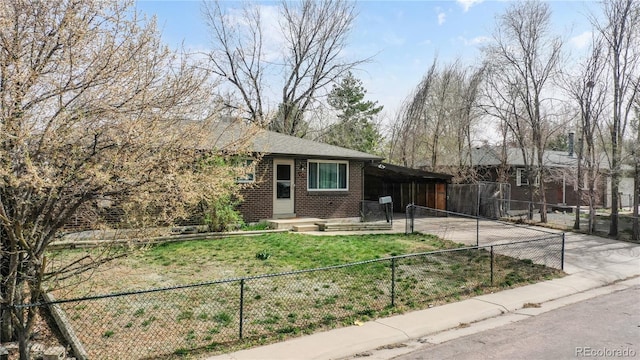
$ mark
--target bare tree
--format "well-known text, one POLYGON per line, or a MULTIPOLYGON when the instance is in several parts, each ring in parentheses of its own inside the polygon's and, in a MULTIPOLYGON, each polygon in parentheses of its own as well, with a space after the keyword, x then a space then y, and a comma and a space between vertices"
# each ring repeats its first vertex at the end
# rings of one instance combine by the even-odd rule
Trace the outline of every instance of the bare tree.
POLYGON ((266 105, 263 101, 264 97, 264 80, 267 62, 264 52, 263 23, 259 7, 250 4, 243 8, 240 13, 232 16, 226 13, 218 1, 204 2, 203 12, 206 23, 211 31, 211 37, 214 48, 208 55, 211 70, 217 75, 229 82, 239 92, 241 106, 231 97, 226 97, 225 106, 246 115, 247 119, 263 127, 268 124, 266 105))
POLYGON ((261 8, 253 4, 245 4, 240 19, 233 20, 233 14, 225 13, 219 2, 206 2, 204 9, 206 20, 210 28, 214 49, 210 56, 213 71, 228 81, 241 94, 243 106, 249 120, 263 125, 272 120, 271 129, 291 135, 305 135, 304 114, 317 103, 319 97, 329 91, 326 87, 366 60, 347 60, 342 57, 355 17, 355 3, 342 0, 308 0, 291 2, 284 0, 278 6, 280 46, 279 53, 269 60, 265 55, 264 26, 261 15, 261 8), (275 91, 282 91, 277 106, 277 116, 268 120, 265 109, 270 100, 263 90, 267 81, 275 91), (280 85, 276 85, 278 76, 284 80, 280 85))
POLYGON ((618 237, 619 217, 618 219, 619 190, 621 174, 622 154, 622 143, 633 108, 633 103, 638 93, 638 87, 633 82, 640 71, 640 3, 633 0, 613 0, 602 2, 602 7, 604 19, 600 20, 593 15, 592 24, 605 43, 608 51, 607 59, 609 64, 613 91, 612 104, 613 116, 609 125, 610 138, 609 153, 611 172, 611 219, 609 236, 618 237))
MULTIPOLYGON (((481 88, 480 103, 480 107, 487 119, 495 118, 498 122, 497 126, 500 136, 499 153, 500 165, 497 169, 496 178, 498 182, 509 182, 510 165, 508 161, 508 149, 515 141, 521 147, 526 137, 520 138, 514 136, 509 124, 517 124, 516 97, 515 91, 509 91, 502 86, 502 80, 499 69, 487 64, 486 69, 485 80, 481 88)), ((528 160, 525 156, 524 160, 526 165, 528 160)))
POLYGON ((601 179, 600 170, 600 153, 596 142, 606 106, 606 82, 604 45, 600 39, 594 38, 592 45, 591 52, 585 59, 580 73, 572 78, 566 78, 566 90, 569 94, 571 99, 577 104, 579 115, 579 136, 577 150, 577 157, 576 196, 577 200, 574 229, 580 229, 580 207, 584 197, 588 200, 589 212, 588 233, 593 233, 595 229, 595 207, 597 199, 598 185, 601 179), (586 197, 584 193, 585 184, 587 192, 586 197))
POLYGON ((434 171, 456 171, 458 181, 470 178, 471 152, 471 144, 478 117, 477 101, 479 96, 479 86, 482 80, 484 69, 463 68, 457 61, 440 68, 435 60, 431 67, 402 108, 397 124, 397 134, 403 135, 395 138, 393 158, 401 158, 406 165, 408 159, 412 159, 409 166, 422 166, 434 171), (422 163, 415 163, 413 159, 421 159, 422 163))
MULTIPOLYGON (((632 239, 636 241, 640 240, 640 162, 640 95, 635 100, 635 114, 636 114, 634 126, 635 126, 636 137, 633 148, 634 178, 634 188, 633 210, 632 233, 632 239)), ((640 86, 640 77, 636 77, 635 84, 636 87, 640 86)))
POLYGON ((479 68, 465 70, 462 76, 463 81, 458 83, 463 86, 460 90, 461 95, 460 98, 461 102, 457 113, 459 114, 456 128, 458 143, 458 175, 459 181, 472 180, 476 180, 476 176, 473 165, 472 152, 474 131, 482 114, 480 107, 481 92, 481 88, 486 76, 486 65, 479 68))
POLYGON ((537 191, 540 204, 541 221, 546 223, 546 208, 544 155, 547 139, 551 131, 551 96, 544 93, 559 70, 560 56, 562 44, 560 38, 549 35, 551 11, 548 4, 537 1, 529 1, 514 3, 499 17, 493 44, 485 48, 487 60, 495 68, 494 77, 500 77, 496 81, 496 92, 514 95, 503 98, 515 101, 507 104, 510 113, 509 120, 506 124, 518 140, 526 166, 531 202, 533 202, 533 194, 537 191))
POLYGON ((0 200, 0 299, 2 311, 1 341, 19 341, 21 359, 29 359, 28 344, 36 316, 36 308, 19 306, 40 300, 45 285, 50 286, 55 278, 78 274, 98 264, 94 261, 78 261, 52 269, 47 260, 47 249, 63 227, 84 208, 92 208, 100 201, 117 201, 130 222, 151 220, 166 221, 181 215, 191 206, 228 190, 234 179, 227 168, 206 160, 210 122, 213 116, 208 95, 211 85, 207 75, 162 45, 154 23, 140 21, 131 3, 77 0, 49 2, 16 0, 0 3, 0 200), (152 213, 135 212, 152 209, 152 213))
POLYGON ((435 80, 437 67, 437 62, 435 59, 431 66, 412 93, 405 101, 397 115, 396 120, 393 126, 389 157, 392 161, 400 163, 406 167, 416 167, 416 160, 423 155, 417 151, 424 146, 422 144, 423 139, 426 135, 422 127, 426 104, 424 100, 428 98, 435 80))

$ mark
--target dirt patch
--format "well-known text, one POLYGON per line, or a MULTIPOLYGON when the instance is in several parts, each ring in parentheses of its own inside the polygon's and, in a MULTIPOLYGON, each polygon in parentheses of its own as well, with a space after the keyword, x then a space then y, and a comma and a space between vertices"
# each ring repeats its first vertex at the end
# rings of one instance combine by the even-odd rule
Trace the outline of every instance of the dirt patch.
MULTIPOLYGON (((63 346, 67 351, 68 356, 70 349, 67 345, 62 335, 58 330, 57 326, 49 313, 48 309, 42 307, 38 309, 30 342, 32 358, 36 359, 41 357, 44 350, 49 348, 63 346)), ((18 343, 2 343, 2 346, 9 351, 9 360, 19 360, 19 352, 18 343)))

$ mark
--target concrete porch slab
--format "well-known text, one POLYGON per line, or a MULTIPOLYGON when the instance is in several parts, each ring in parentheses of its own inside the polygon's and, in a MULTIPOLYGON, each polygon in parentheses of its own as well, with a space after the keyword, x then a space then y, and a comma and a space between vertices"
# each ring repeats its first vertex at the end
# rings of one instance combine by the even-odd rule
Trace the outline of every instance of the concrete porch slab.
POLYGON ((272 229, 292 229, 296 226, 314 225, 319 222, 327 221, 317 218, 291 218, 289 219, 270 219, 266 221, 272 229))

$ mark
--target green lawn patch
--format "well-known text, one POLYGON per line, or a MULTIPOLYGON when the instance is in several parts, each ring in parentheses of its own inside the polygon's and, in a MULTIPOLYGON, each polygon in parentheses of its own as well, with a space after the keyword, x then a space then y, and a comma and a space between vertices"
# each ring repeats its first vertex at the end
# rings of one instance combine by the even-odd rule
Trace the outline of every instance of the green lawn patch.
MULTIPOLYGON (((425 308, 479 294, 559 276, 560 272, 537 264, 531 259, 516 259, 495 253, 493 284, 490 277, 491 259, 489 251, 474 249, 398 258, 392 262, 388 257, 457 248, 461 245, 429 235, 368 235, 318 236, 284 233, 274 233, 256 236, 167 243, 132 252, 127 257, 116 260, 104 271, 94 275, 91 280, 55 294, 60 298, 189 284, 231 279, 208 285, 74 303, 62 304, 92 358, 112 358, 133 347, 143 352, 127 355, 134 358, 181 356, 191 351, 230 351, 235 347, 267 342, 330 328, 343 326, 413 309, 425 308), (299 270, 325 268, 319 271, 299 272, 299 270), (261 276, 292 271, 287 275, 261 276), (346 268, 337 265, 359 263, 346 268), (242 327, 240 321, 240 303, 242 303, 242 327), (243 340, 238 339, 241 328, 243 340)), ((51 253, 55 261, 93 254, 96 250, 51 253)))

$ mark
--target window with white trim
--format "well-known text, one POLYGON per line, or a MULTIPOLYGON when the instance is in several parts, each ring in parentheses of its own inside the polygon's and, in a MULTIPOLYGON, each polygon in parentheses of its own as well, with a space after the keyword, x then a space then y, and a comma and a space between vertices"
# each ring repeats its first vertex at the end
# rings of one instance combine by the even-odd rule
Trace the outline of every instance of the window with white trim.
POLYGON ((254 159, 244 159, 235 159, 235 164, 234 165, 238 168, 239 176, 236 177, 236 183, 253 183, 255 180, 255 168, 254 159))
MULTIPOLYGON (((516 171, 516 186, 524 186, 529 185, 528 176, 527 170, 524 168, 517 168, 516 171)), ((536 177, 534 181, 534 186, 538 186, 539 184, 539 176, 536 175, 536 177)))
POLYGON ((348 191, 348 161, 343 161, 308 160, 308 190, 313 191, 348 191))

